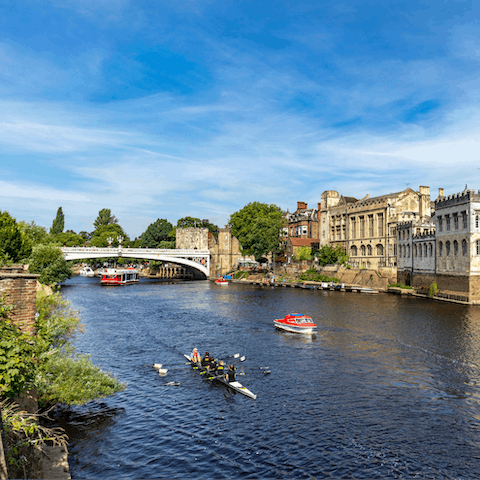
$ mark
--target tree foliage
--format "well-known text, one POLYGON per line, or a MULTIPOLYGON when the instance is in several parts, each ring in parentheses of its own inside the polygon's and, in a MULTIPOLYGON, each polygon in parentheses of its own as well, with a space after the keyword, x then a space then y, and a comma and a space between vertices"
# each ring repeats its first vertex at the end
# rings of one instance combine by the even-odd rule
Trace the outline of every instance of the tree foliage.
POLYGON ((161 243, 166 241, 170 241, 170 233, 173 229, 173 225, 165 219, 157 219, 156 221, 149 225, 145 232, 140 236, 142 242, 141 245, 142 247, 155 248, 161 248, 161 243))
POLYGON ((0 256, 15 263, 20 261, 29 256, 32 248, 32 244, 29 238, 25 232, 23 232, 19 224, 17 224, 16 220, 9 215, 8 212, 0 212, 0 256))
POLYGON ((315 252, 315 255, 318 259, 319 265, 323 266, 329 264, 345 264, 349 261, 349 256, 346 252, 344 248, 339 245, 333 247, 329 245, 323 245, 319 250, 315 252))
POLYGON ((49 285, 62 282, 68 278, 72 277, 73 274, 67 262, 64 258, 60 249, 52 245, 44 245, 40 244, 33 247, 30 257, 28 260, 30 273, 40 273, 39 281, 40 283, 49 285))
POLYGON ((29 223, 22 221, 18 223, 21 229, 26 235, 29 239, 32 246, 40 244, 46 244, 51 243, 52 239, 45 227, 39 226, 33 221, 29 223))
POLYGON ((63 212, 62 207, 58 207, 57 214, 55 218, 52 223, 52 227, 50 229, 50 234, 52 235, 56 235, 62 233, 64 229, 64 216, 63 212))
POLYGON ((231 215, 229 220, 232 230, 232 235, 238 239, 242 247, 241 250, 244 255, 254 255, 256 260, 269 253, 278 251, 279 247, 279 233, 284 223, 284 212, 277 205, 254 202, 249 204, 239 211, 231 215))
POLYGON ((177 224, 177 228, 191 228, 189 227, 198 228, 207 228, 209 232, 213 233, 216 237, 218 234, 218 226, 211 223, 207 220, 202 220, 198 218, 192 217, 187 216, 178 220, 177 224))
POLYGON ((295 256, 297 260, 310 260, 312 257, 312 251, 311 247, 303 246, 296 250, 296 252, 295 256))
POLYGON ((99 226, 93 233, 90 242, 91 246, 100 247, 107 247, 109 244, 108 240, 109 238, 113 239, 112 246, 117 247, 119 243, 118 240, 118 236, 123 238, 122 245, 128 245, 130 241, 128 236, 119 224, 114 223, 112 224, 99 226))
POLYGON ((32 338, 21 331, 8 317, 8 313, 12 310, 12 306, 6 304, 4 296, 0 300, 0 395, 10 398, 21 394, 32 387, 35 374, 36 360, 34 354, 34 349, 31 343, 32 338))
POLYGON ((55 242, 63 246, 63 245, 67 247, 80 246, 84 244, 85 240, 79 235, 73 232, 73 233, 69 231, 55 235, 55 242))
POLYGON ((106 226, 118 223, 118 219, 113 215, 112 214, 110 209, 105 208, 101 210, 100 210, 98 215, 96 219, 93 224, 95 228, 96 229, 97 229, 102 226, 106 226))

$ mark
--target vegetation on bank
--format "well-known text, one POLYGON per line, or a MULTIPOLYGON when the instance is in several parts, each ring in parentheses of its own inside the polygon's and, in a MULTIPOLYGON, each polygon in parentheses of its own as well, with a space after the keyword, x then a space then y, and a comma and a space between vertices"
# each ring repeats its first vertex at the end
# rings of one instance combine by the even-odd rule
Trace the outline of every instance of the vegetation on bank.
POLYGON ((332 282, 337 283, 341 280, 335 277, 331 277, 324 275, 320 273, 314 268, 313 267, 308 270, 300 275, 299 280, 304 281, 327 282, 332 282))
POLYGON ((400 282, 396 282, 398 283, 395 283, 387 286, 389 287, 393 287, 405 289, 412 289, 413 287, 407 285, 400 282))

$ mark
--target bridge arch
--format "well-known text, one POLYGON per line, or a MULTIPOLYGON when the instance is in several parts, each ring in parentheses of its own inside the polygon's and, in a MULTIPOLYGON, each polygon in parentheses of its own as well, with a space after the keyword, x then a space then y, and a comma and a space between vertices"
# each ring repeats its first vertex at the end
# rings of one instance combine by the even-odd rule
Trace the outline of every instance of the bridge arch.
POLYGON ((133 248, 120 248, 74 247, 63 247, 61 250, 65 260, 84 260, 98 258, 109 258, 113 257, 124 258, 132 258, 146 260, 154 260, 182 265, 190 267, 199 271, 208 278, 210 273, 210 254, 209 250, 197 250, 155 249, 133 248))

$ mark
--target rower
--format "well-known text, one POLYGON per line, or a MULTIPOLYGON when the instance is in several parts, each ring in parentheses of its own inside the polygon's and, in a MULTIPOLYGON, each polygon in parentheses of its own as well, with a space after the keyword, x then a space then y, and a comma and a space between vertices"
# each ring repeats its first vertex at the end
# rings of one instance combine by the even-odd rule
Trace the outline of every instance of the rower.
POLYGON ((220 376, 223 377, 225 373, 225 362, 222 360, 220 360, 218 366, 216 367, 215 374, 216 376, 220 376))
POLYGON ((202 360, 201 361, 201 365, 208 370, 211 362, 212 362, 212 358, 210 356, 209 352, 206 352, 202 360))
POLYGON ((201 358, 198 352, 197 348, 194 348, 191 355, 191 361, 195 363, 201 363, 201 358))
POLYGON ((234 367, 231 363, 231 365, 229 365, 227 372, 225 376, 225 380, 230 383, 230 382, 234 382, 236 376, 234 367))

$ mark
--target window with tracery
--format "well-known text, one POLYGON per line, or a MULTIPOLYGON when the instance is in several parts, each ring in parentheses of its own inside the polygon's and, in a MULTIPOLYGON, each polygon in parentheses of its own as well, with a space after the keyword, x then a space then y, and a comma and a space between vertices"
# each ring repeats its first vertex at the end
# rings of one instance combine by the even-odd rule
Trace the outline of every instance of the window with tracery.
POLYGON ((464 238, 462 241, 462 254, 463 256, 467 256, 467 242, 464 238))
POLYGON ((442 257, 443 255, 443 242, 439 242, 439 257, 442 257))
POLYGON ((449 257, 450 255, 450 241, 447 241, 445 245, 446 249, 446 256, 449 257))
POLYGON ((457 256, 458 254, 458 241, 456 240, 455 239, 453 243, 454 249, 454 256, 457 256))
POLYGON ((365 245, 361 245, 360 250, 360 252, 361 256, 365 256, 365 253, 366 249, 365 245))
POLYGON ((372 247, 371 245, 367 245, 367 255, 370 256, 372 255, 372 247))

